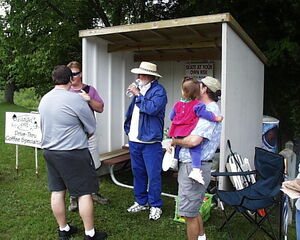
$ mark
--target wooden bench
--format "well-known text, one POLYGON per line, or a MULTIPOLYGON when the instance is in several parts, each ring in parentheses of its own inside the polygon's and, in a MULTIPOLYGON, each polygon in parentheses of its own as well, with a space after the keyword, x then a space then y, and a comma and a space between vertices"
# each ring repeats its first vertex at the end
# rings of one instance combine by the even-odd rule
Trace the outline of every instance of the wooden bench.
POLYGON ((125 162, 130 160, 130 156, 129 151, 128 149, 121 149, 117 150, 102 154, 100 154, 100 161, 105 164, 110 165, 114 165, 120 163, 125 162))
POLYGON ((117 180, 114 174, 114 167, 119 164, 121 163, 125 163, 130 161, 130 154, 128 148, 123 148, 121 149, 120 149, 109 152, 102 154, 100 154, 100 159, 101 163, 108 165, 109 167, 110 176, 112 180, 115 184, 119 186, 128 188, 133 189, 133 186, 125 184, 122 183, 117 180))
MULTIPOLYGON (((116 178, 114 174, 114 167, 119 164, 129 162, 130 160, 130 155, 128 147, 124 146, 120 149, 109 152, 102 154, 100 154, 100 159, 101 163, 108 165, 109 167, 110 176, 113 182, 114 183, 119 186, 128 188, 133 189, 133 186, 119 182, 116 178)), ((165 196, 174 198, 177 196, 172 194, 162 192, 162 195, 165 196)))

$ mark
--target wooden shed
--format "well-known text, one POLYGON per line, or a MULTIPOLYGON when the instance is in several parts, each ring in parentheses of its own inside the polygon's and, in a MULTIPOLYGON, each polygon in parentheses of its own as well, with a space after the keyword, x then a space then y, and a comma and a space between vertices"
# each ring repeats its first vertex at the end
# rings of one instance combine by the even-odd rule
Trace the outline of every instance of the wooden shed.
POLYGON ((222 95, 220 103, 221 110, 224 117, 220 149, 220 170, 224 170, 228 149, 225 142, 230 138, 233 149, 249 159, 253 165, 254 146, 261 146, 263 106, 264 70, 266 58, 247 34, 229 13, 213 15, 200 16, 161 21, 86 30, 78 32, 83 42, 83 82, 93 85, 99 92, 105 103, 105 111, 101 114, 97 114, 97 133, 99 140, 99 149, 101 153, 119 149, 127 142, 127 137, 124 133, 123 126, 126 111, 131 99, 125 95, 126 88, 136 78, 130 71, 133 67, 138 67, 141 61, 149 61, 158 64, 158 71, 163 77, 159 81, 167 89, 168 101, 165 120, 165 127, 171 126, 167 114, 173 105, 180 97, 180 82, 192 65, 203 66, 208 63, 213 69, 208 73, 221 81, 222 89, 222 95))

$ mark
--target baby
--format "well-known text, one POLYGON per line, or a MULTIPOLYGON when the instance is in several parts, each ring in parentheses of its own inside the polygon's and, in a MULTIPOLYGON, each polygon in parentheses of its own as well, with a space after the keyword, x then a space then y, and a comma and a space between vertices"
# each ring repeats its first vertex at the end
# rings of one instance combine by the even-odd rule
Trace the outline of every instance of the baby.
MULTIPOLYGON (((169 115, 169 116, 172 121, 168 134, 169 137, 180 138, 190 135, 191 131, 194 129, 197 124, 200 117, 210 121, 219 122, 223 120, 223 116, 216 116, 211 112, 206 110, 206 105, 196 99, 199 97, 200 89, 199 83, 195 78, 185 77, 182 82, 181 86, 182 92, 182 96, 180 100, 173 107, 169 115)), ((201 165, 201 143, 199 145, 190 149, 190 154, 191 156, 193 169, 189 175, 189 177, 203 185, 205 183, 202 176, 201 165)), ((179 152, 181 147, 176 145, 175 151, 174 158, 178 160, 179 152)))

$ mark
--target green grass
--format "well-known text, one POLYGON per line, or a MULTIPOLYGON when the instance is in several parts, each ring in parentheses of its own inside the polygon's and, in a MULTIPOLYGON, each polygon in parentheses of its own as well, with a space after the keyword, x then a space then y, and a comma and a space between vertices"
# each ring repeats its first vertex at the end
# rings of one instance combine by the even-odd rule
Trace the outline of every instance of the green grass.
MULTIPOLYGON (((56 239, 57 234, 56 232, 57 226, 50 207, 50 194, 47 188, 47 180, 45 170, 45 165, 41 151, 38 152, 39 164, 39 176, 35 176, 34 148, 19 146, 19 169, 18 174, 15 169, 15 145, 7 144, 4 143, 4 120, 6 111, 28 111, 27 109, 19 106, 0 103, 0 208, 0 240, 39 240, 56 239)), ((179 240, 186 239, 185 225, 184 224, 173 221, 175 205, 174 199, 164 197, 163 213, 161 219, 157 221, 148 221, 148 212, 144 212, 133 214, 127 213, 126 209, 134 202, 132 190, 120 187, 113 184, 108 176, 102 176, 100 179, 100 188, 103 195, 111 199, 110 205, 95 205, 95 226, 97 229, 107 231, 110 240, 179 240)), ((218 227, 221 223, 223 218, 222 214, 220 210, 213 209, 211 213, 211 218, 204 224, 208 239, 230 239, 227 233, 218 231, 218 227)), ((239 217, 235 219, 231 227, 233 234, 239 239, 244 239, 251 226, 244 218, 239 217)), ((67 217, 69 222, 79 227, 80 232, 74 239, 82 239, 83 233, 83 225, 78 213, 67 212, 67 217)), ((163 190, 175 194, 177 187, 175 178, 165 174, 163 190)), ((133 182, 130 170, 117 174, 118 178, 125 182, 129 183, 133 182)), ((291 225, 289 239, 295 239, 295 228, 291 225)), ((261 234, 253 239, 269 239, 261 234)))
MULTIPOLYGON (((40 97, 37 97, 35 93, 34 88, 26 88, 22 89, 18 90, 20 91, 15 91, 14 96, 14 103, 19 106, 21 106, 29 110, 26 111, 33 110, 37 110, 40 99, 40 97)), ((4 90, 0 90, 0 102, 3 102, 4 100, 4 90)))

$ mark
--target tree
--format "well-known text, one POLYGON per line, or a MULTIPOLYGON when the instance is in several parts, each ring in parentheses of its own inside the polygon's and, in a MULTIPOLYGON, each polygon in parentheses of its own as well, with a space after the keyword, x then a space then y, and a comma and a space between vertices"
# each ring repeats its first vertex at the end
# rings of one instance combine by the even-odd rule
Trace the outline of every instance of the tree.
MULTIPOLYGON (((89 8, 85 5, 83 1, 79 1, 74 5, 64 1, 53 0, 49 1, 42 1, 34 0, 30 1, 24 0, 7 0, 6 3, 10 6, 10 10, 1 22, 3 27, 1 33, 0 39, 1 43, 1 53, 0 57, 3 68, 1 68, 1 85, 8 89, 7 93, 11 93, 21 88, 35 86, 37 93, 41 95, 47 91, 51 85, 50 77, 53 66, 60 64, 66 64, 69 60, 76 59, 80 61, 81 57, 81 42, 78 36, 78 30, 93 27, 95 19, 89 13, 89 8)), ((10 103, 13 98, 6 98, 10 103)))
POLYGON ((51 87, 49 76, 51 76, 51 69, 58 64, 65 64, 69 61, 75 59, 81 61, 81 40, 78 36, 78 31, 82 29, 92 28, 101 25, 107 26, 139 22, 144 22, 146 18, 150 20, 156 20, 162 18, 163 15, 161 9, 167 10, 167 6, 161 5, 154 5, 141 0, 136 1, 130 0, 105 0, 101 1, 97 0, 81 0, 73 1, 71 5, 68 1, 50 0, 41 1, 35 0, 6 0, 1 2, 9 6, 6 16, 1 19, 2 29, 0 33, 0 40, 2 48, 0 57, 3 68, 1 68, 1 87, 6 89, 5 94, 5 100, 13 104, 13 95, 14 91, 25 87, 30 87, 34 86, 37 94, 42 95, 51 87), (156 13, 160 13, 160 17, 154 16, 152 7, 156 13))
POLYGON ((11 61, 12 51, 9 47, 9 45, 7 39, 7 34, 4 32, 5 26, 6 28, 4 19, 1 15, 0 18, 0 47, 1 45, 0 52, 0 87, 5 90, 5 101, 9 103, 13 103, 13 95, 15 88, 15 83, 12 77, 10 77, 9 71, 11 66, 7 64, 7 63, 11 61))
POLYGON ((214 0, 128 0, 74 0, 71 5, 68 1, 50 0, 41 1, 35 0, 0 0, 0 2, 7 3, 12 9, 0 22, 2 28, 0 32, 0 87, 13 91, 24 87, 35 86, 37 93, 42 94, 49 89, 50 85, 49 75, 54 65, 64 64, 73 59, 81 60, 81 41, 78 36, 78 31, 83 29, 135 23, 226 12, 230 12, 246 31, 268 58, 269 62, 265 69, 265 88, 264 113, 279 118, 281 123, 280 127, 283 134, 283 140, 293 137, 298 140, 300 136, 300 106, 298 77, 300 73, 300 53, 299 38, 300 0, 254 0, 250 1, 244 0, 232 0, 228 1, 214 0))
POLYGON ((268 58, 268 64, 265 68, 264 107, 264 114, 274 116, 280 120, 280 126, 283 143, 291 138, 300 140, 300 86, 299 82, 300 68, 300 34, 298 30, 300 27, 300 0, 254 0, 250 1, 244 0, 233 0, 229 1, 213 0, 192 0, 188 1, 182 0, 177 0, 173 12, 173 17, 184 17, 219 13, 224 12, 230 12, 246 31, 268 58))

